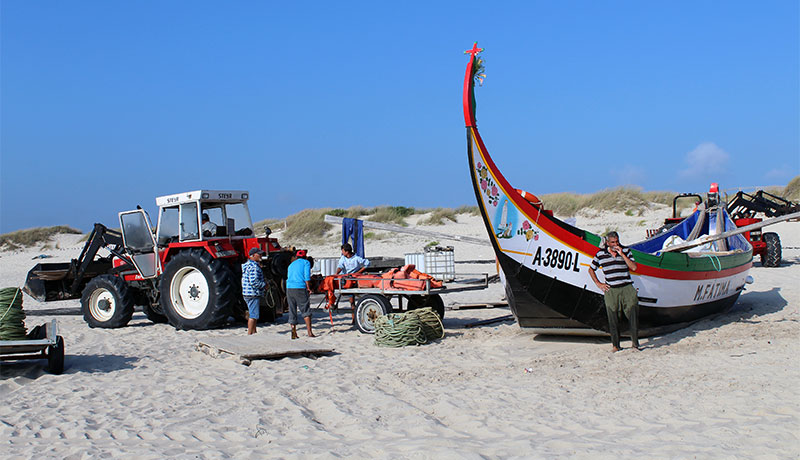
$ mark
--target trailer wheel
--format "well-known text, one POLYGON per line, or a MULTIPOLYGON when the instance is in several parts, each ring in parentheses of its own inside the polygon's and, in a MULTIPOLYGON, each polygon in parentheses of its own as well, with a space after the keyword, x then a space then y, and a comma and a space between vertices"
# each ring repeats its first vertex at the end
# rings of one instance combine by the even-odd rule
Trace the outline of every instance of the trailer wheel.
POLYGON ((63 371, 65 350, 62 336, 57 336, 55 345, 49 345, 47 354, 48 360, 48 372, 55 374, 61 374, 63 371))
POLYGON ((441 319, 443 319, 445 310, 443 301, 440 295, 436 294, 427 296, 423 295, 412 295, 408 296, 408 310, 413 310, 421 308, 430 307, 436 312, 441 319))
POLYGON ((392 312, 392 306, 388 299, 382 295, 376 294, 369 294, 361 297, 356 306, 356 324, 358 329, 363 333, 373 334, 375 331, 375 321, 380 316, 388 314, 392 312))
POLYGON ((438 316, 439 316, 440 320, 444 320, 445 308, 444 303, 440 295, 435 294, 429 296, 428 302, 427 306, 431 306, 438 316))
POLYGON ((156 307, 149 305, 143 305, 142 309, 148 319, 152 322, 157 324, 164 323, 168 322, 167 318, 160 309, 156 310, 156 307))
POLYGON ((761 262, 763 267, 779 267, 782 257, 782 248, 778 234, 773 232, 766 232, 768 233, 763 233, 762 238, 766 246, 765 252, 761 256, 761 262))
POLYGON ((91 280, 83 290, 81 300, 82 311, 84 319, 90 327, 111 328, 117 328, 126 326, 132 317, 134 310, 134 297, 128 286, 121 278, 110 275, 99 275, 91 280))
POLYGON ((207 251, 200 249, 194 249, 179 253, 168 262, 164 270, 160 286, 161 307, 170 324, 179 329, 205 330, 222 326, 232 313, 236 300, 234 285, 236 282, 229 267, 222 261, 211 257, 207 251))

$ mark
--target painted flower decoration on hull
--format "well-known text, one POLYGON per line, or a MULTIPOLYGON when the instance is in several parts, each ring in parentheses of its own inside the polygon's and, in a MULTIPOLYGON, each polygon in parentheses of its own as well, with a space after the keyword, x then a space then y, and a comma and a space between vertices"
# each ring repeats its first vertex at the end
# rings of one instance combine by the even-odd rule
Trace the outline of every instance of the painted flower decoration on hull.
POLYGON ((526 241, 530 241, 532 239, 535 241, 537 241, 539 237, 539 233, 538 230, 534 229, 531 225, 529 221, 526 220, 522 223, 521 227, 517 232, 518 235, 523 235, 526 237, 526 241))
POLYGON ((490 205, 497 207, 499 199, 499 190, 488 172, 488 168, 478 161, 477 166, 477 173, 479 177, 479 184, 483 192, 487 197, 490 205))

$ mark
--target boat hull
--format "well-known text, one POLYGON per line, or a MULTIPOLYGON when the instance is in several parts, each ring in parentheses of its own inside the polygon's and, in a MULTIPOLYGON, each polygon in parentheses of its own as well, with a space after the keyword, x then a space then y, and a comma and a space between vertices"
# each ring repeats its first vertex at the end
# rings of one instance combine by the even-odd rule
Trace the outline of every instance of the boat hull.
MULTIPOLYGON (((468 129, 469 157, 473 185, 484 222, 503 274, 507 298, 512 312, 521 327, 536 328, 539 332, 557 334, 568 332, 574 334, 584 330, 589 335, 608 332, 608 321, 602 293, 589 276, 590 262, 599 249, 600 237, 562 222, 522 199, 520 194, 507 183, 483 149, 481 140, 473 129, 468 129)), ((631 276, 639 298, 639 331, 641 336, 660 334, 681 328, 707 316, 726 311, 732 307, 743 289, 752 260, 752 252, 721 255, 671 253, 654 255, 633 251, 639 267, 631 276)), ((624 319, 620 327, 624 335, 628 325, 624 319)))
MULTIPOLYGON (((515 276, 505 276, 505 292, 510 308, 520 327, 536 329, 536 333, 563 335, 605 335, 608 331, 608 324, 603 295, 544 275, 522 265, 500 252, 497 259, 505 273, 515 273, 515 276)), ((639 336, 644 337, 666 333, 679 329, 708 316, 728 311, 735 303, 742 290, 738 289, 728 296, 700 304, 664 307, 647 306, 640 303, 639 312, 639 336)), ((628 334, 628 323, 624 320, 621 325, 621 333, 628 334)))

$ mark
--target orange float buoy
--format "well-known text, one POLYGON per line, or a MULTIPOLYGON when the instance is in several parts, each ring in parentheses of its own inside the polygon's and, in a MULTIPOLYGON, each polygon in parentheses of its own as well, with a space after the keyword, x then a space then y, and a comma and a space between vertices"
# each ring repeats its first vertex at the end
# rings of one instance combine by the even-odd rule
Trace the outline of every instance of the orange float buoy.
POLYGON ((541 208, 543 203, 537 196, 529 192, 519 189, 514 190, 519 193, 521 197, 527 201, 532 205, 537 208, 541 208))

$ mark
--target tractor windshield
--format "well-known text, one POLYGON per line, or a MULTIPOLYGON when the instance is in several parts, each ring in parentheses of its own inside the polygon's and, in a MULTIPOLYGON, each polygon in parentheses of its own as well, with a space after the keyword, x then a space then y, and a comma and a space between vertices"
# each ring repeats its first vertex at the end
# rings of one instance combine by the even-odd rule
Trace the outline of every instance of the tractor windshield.
POLYGON ((161 209, 158 225, 158 244, 165 245, 172 241, 178 241, 179 229, 179 210, 178 205, 161 209))
POLYGON ((234 232, 233 235, 244 236, 251 235, 253 234, 252 223, 250 219, 250 215, 246 203, 234 203, 232 204, 226 204, 225 207, 227 222, 232 222, 232 227, 234 232))

